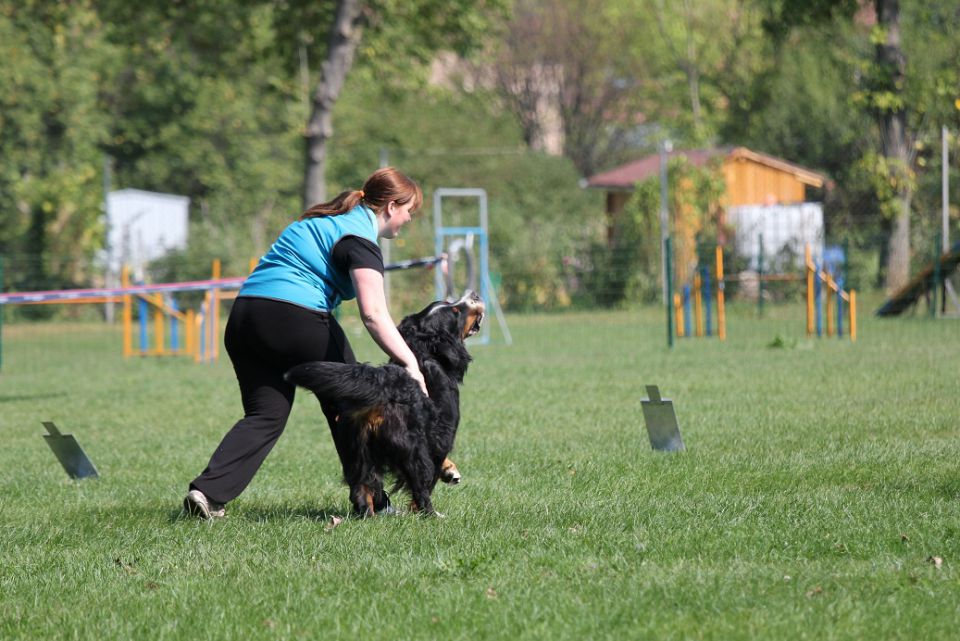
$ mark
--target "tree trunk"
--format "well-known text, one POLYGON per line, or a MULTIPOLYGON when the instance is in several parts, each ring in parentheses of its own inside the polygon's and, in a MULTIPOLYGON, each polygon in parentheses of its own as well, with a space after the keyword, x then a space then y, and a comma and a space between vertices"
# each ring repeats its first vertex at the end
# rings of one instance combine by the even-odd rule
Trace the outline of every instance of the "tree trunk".
POLYGON ((695 37, 694 12, 691 2, 687 1, 684 5, 687 35, 686 52, 686 60, 683 66, 687 77, 694 129, 698 136, 701 134, 702 115, 699 84, 699 74, 697 53, 695 37))
POLYGON ((326 160, 326 143, 333 133, 332 112, 353 62, 354 55, 362 35, 361 25, 363 5, 362 0, 339 0, 334 21, 329 35, 326 58, 321 67, 321 76, 313 95, 311 113, 306 130, 306 153, 303 209, 326 200, 325 176, 326 160))
POLYGON ((691 62, 685 70, 687 78, 690 97, 692 114, 694 129, 698 136, 702 133, 702 112, 699 87, 699 72, 694 62, 691 62))
MULTIPOLYGON (((910 176, 911 152, 908 142, 906 113, 902 105, 885 110, 881 115, 881 132, 883 152, 896 185, 897 194, 895 198, 892 231, 888 243, 888 260, 885 285, 888 292, 896 291, 906 283, 909 277, 910 247, 910 211, 912 191, 910 176)), ((906 59, 901 47, 899 0, 876 0, 876 10, 879 24, 885 29, 885 41, 877 46, 877 62, 888 83, 886 89, 899 97, 902 93, 906 67, 906 59)))

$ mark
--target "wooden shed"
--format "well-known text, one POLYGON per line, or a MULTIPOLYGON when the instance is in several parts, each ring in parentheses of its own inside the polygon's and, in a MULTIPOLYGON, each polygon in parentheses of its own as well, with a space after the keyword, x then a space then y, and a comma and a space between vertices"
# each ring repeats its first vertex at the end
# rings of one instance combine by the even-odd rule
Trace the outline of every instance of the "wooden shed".
MULTIPOLYGON (((696 168, 718 160, 724 179, 725 189, 717 208, 719 219, 715 221, 720 242, 726 242, 723 233, 727 212, 734 208, 745 206, 789 205, 806 202, 808 188, 821 188, 827 178, 816 172, 775 157, 753 151, 742 146, 701 150, 677 150, 669 153, 670 158, 682 156, 696 168)), ((603 173, 592 176, 585 182, 589 188, 600 189, 606 191, 607 239, 610 246, 614 247, 616 222, 638 183, 660 175, 660 154, 653 154, 603 173)), ((675 212, 671 224, 674 241, 674 272, 681 283, 686 280, 697 261, 696 240, 702 230, 703 220, 696 216, 677 218, 675 212)), ((771 215, 776 216, 776 208, 770 208, 771 215)))
MULTIPOLYGON (((821 188, 826 179, 823 175, 781 159, 740 147, 730 147, 701 150, 679 150, 668 153, 670 158, 684 156, 692 165, 700 167, 717 158, 722 158, 721 168, 726 184, 726 192, 721 205, 726 208, 742 205, 767 205, 806 202, 807 188, 821 188)), ((606 209, 608 214, 613 215, 621 212, 637 183, 659 175, 659 154, 653 154, 588 178, 586 186, 606 191, 606 209)))

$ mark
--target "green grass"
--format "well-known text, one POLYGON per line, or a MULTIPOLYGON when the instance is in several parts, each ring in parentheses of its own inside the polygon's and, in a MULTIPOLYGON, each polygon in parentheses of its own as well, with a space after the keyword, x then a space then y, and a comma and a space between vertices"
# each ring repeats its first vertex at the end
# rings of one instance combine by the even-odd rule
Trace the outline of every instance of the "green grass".
MULTIPOLYGON (((240 415, 239 396, 228 363, 205 367, 180 360, 122 359, 117 331, 93 326, 57 332, 11 325, 4 327, 4 367, 0 380, 0 638, 229 639, 956 639, 960 593, 960 323, 922 318, 876 321, 862 303, 859 342, 804 339, 801 308, 769 307, 767 320, 753 320, 751 308, 732 308, 727 341, 683 340, 669 353, 659 310, 510 317, 515 345, 477 346, 463 393, 464 414, 455 455, 465 481, 459 488, 439 487, 433 500, 446 519, 405 516, 328 523, 350 510, 329 435, 313 398, 301 393, 285 434, 248 490, 230 506, 228 519, 210 524, 179 518, 179 503, 190 479, 201 470, 222 435, 240 415), (638 403, 651 382, 674 400, 688 451, 666 455, 649 450, 638 403), (53 420, 77 438, 100 469, 101 480, 71 482, 41 440, 42 420, 53 420)), ((349 318, 346 326, 362 359, 382 359, 349 318)))

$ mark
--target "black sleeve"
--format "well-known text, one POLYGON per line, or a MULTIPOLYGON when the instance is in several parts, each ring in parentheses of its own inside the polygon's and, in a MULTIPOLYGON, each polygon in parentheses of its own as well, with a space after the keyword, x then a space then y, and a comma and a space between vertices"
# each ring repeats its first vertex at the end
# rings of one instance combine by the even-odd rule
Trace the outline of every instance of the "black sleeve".
POLYGON ((336 268, 345 273, 357 268, 370 268, 384 274, 384 267, 382 255, 380 248, 369 240, 353 235, 344 237, 338 241, 333 250, 333 262, 336 268))

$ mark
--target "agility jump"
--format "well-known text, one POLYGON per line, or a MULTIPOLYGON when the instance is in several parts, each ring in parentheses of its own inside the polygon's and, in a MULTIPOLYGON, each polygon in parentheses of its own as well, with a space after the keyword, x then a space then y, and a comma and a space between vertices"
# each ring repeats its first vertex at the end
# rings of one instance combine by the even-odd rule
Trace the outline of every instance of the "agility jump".
POLYGON ((833 275, 814 262, 810 246, 808 243, 805 254, 806 276, 806 331, 808 339, 815 334, 818 338, 824 335, 843 337, 843 323, 845 315, 849 322, 849 339, 855 343, 857 335, 856 290, 844 291, 842 278, 835 279, 833 275), (844 313, 845 302, 847 311, 844 313))
POLYGON ((726 329, 724 275, 722 248, 718 246, 715 249, 715 270, 712 278, 708 267, 703 265, 698 266, 690 283, 683 286, 680 292, 676 292, 672 294, 673 310, 677 338, 713 336, 712 320, 713 316, 712 307, 714 282, 716 286, 717 336, 723 342, 726 338, 726 329))
MULTIPOLYGON (((203 280, 154 284, 131 284, 128 268, 121 271, 121 287, 0 293, 0 313, 5 305, 70 304, 97 304, 120 303, 122 307, 122 348, 124 356, 188 356, 199 362, 213 362, 219 359, 220 315, 220 301, 234 298, 247 276, 222 278, 220 260, 216 259, 212 262, 211 279, 203 280), (177 292, 204 292, 204 298, 198 310, 180 310, 171 295, 177 292), (134 349, 134 310, 136 306, 139 337, 139 349, 134 349)), ((385 266, 385 271, 403 270, 420 267, 430 267, 445 263, 445 256, 432 256, 424 258, 402 261, 385 266)), ((2 358, 2 342, 0 342, 0 358, 2 358)))

